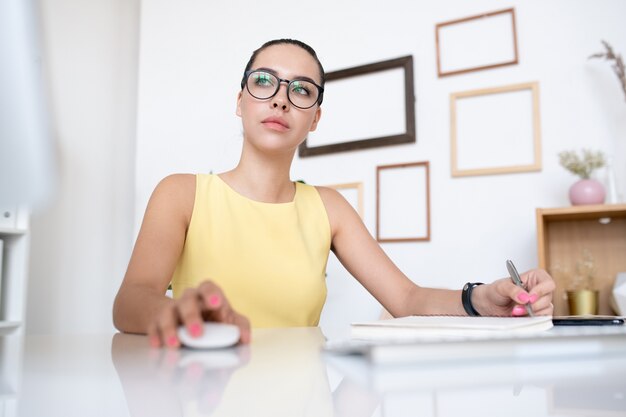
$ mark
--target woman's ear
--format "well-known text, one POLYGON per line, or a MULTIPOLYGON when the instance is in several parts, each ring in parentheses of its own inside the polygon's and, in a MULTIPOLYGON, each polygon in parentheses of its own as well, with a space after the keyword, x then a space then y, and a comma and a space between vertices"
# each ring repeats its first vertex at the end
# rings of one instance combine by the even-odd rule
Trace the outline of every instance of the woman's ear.
POLYGON ((240 117, 241 117, 241 103, 242 95, 243 91, 240 91, 237 96, 236 107, 236 115, 240 117))
POLYGON ((317 127, 317 125, 321 117, 321 107, 318 107, 315 114, 313 121, 309 130, 311 132, 315 131, 317 127))

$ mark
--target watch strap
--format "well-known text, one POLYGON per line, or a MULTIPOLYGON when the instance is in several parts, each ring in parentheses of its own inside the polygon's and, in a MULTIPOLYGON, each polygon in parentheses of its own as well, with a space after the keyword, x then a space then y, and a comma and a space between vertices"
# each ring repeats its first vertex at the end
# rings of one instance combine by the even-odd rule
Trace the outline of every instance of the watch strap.
POLYGON ((471 296, 472 292, 475 287, 484 284, 479 282, 473 283, 468 282, 464 286, 462 290, 462 296, 461 294, 462 304, 464 309, 468 316, 477 317, 481 315, 478 312, 474 307, 471 301, 471 296))

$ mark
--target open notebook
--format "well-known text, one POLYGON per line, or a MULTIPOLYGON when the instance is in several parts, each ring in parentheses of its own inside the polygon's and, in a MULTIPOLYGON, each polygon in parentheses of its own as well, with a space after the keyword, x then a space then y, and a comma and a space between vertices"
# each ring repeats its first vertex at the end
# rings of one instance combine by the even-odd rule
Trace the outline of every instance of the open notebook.
POLYGON ((563 326, 553 327, 551 316, 523 317, 519 318, 505 317, 414 316, 369 322, 351 324, 351 339, 328 340, 322 350, 331 354, 364 356, 369 362, 377 364, 425 363, 473 360, 533 359, 618 353, 622 355, 626 350, 626 326, 563 326))
POLYGON ((454 316, 409 316, 397 318, 364 322, 351 323, 351 335, 352 339, 369 340, 403 341, 407 340, 446 336, 463 338, 468 337, 498 337, 504 334, 540 332, 550 329, 553 325, 551 316, 521 317, 476 317, 454 316))

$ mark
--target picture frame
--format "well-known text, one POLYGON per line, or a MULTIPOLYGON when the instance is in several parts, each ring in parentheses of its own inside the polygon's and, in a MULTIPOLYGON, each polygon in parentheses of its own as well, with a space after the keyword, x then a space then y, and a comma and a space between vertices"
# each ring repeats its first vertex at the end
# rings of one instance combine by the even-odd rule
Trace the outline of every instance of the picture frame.
POLYGON ((413 67, 413 56, 402 57, 327 73, 322 111, 322 121, 298 148, 299 157, 304 157, 416 142, 413 67))
POLYGON ((539 86, 538 81, 453 93, 450 96, 451 172, 453 177, 541 171, 541 136, 539 102, 539 86))
POLYGON ((515 15, 514 7, 436 24, 435 30, 438 77, 442 77, 518 64, 519 60, 518 51, 515 15))
POLYGON ((377 166, 376 185, 376 239, 380 242, 417 242, 430 240, 430 218, 429 161, 421 161, 377 166))
POLYGON ((338 191, 352 206, 362 219, 364 219, 363 187, 363 182, 353 182, 351 183, 346 183, 326 185, 326 187, 332 188, 338 191))

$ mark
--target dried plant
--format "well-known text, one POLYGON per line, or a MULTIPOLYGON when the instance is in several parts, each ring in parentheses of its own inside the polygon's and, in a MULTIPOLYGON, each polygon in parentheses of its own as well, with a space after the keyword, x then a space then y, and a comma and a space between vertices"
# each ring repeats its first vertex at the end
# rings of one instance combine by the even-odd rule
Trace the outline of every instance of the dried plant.
POLYGON ((557 262, 549 267, 549 272, 552 277, 557 284, 558 285, 568 282, 570 275, 569 268, 562 266, 560 262, 557 262))
POLYGON ((582 155, 580 156, 574 151, 564 151, 558 154, 560 165, 569 171, 583 179, 589 179, 594 170, 606 166, 606 157, 602 151, 593 151, 586 149, 582 149, 582 155))
POLYGON ((589 290, 593 289, 594 281, 595 264, 593 254, 586 248, 582 250, 582 257, 576 263, 576 272, 572 278, 571 285, 571 290, 589 290))
POLYGON ((618 78, 621 84, 626 100, 626 72, 625 68, 624 63, 620 54, 616 54, 613 50, 611 46, 605 41, 603 40, 601 41, 605 48, 606 52, 597 53, 590 56, 589 59, 596 58, 603 58, 609 61, 615 61, 612 67, 618 78))

